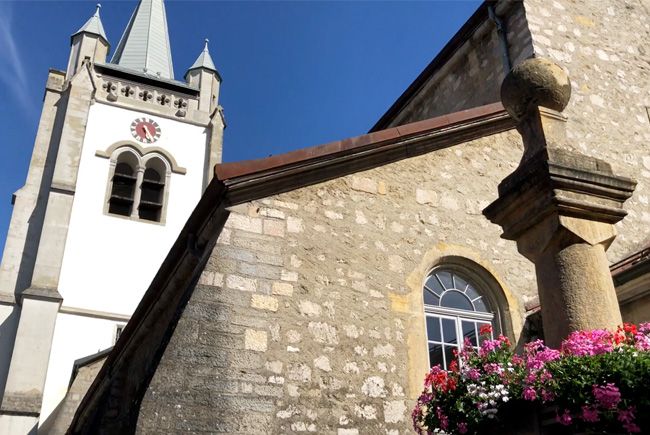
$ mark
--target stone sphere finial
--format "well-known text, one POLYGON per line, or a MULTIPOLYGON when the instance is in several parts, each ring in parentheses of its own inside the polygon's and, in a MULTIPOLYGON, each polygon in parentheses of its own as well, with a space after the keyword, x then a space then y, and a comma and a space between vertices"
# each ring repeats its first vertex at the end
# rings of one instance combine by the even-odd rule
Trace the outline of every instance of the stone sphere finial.
POLYGON ((503 106, 514 119, 518 121, 533 107, 540 106, 561 112, 567 107, 571 94, 571 82, 566 72, 558 65, 544 58, 531 58, 522 62, 513 68, 504 79, 501 88, 501 98, 503 106))

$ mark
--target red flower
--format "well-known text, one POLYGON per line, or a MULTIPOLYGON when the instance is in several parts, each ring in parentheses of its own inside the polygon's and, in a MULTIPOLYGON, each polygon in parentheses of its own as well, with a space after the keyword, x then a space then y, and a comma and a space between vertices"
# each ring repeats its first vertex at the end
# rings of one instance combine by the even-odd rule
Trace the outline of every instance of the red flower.
POLYGON ((492 331, 492 329, 491 325, 487 324, 480 326, 479 334, 482 335, 491 335, 492 331))
POLYGON ((628 323, 624 323, 623 328, 623 330, 627 333, 634 335, 638 334, 637 333, 637 329, 636 325, 628 323))

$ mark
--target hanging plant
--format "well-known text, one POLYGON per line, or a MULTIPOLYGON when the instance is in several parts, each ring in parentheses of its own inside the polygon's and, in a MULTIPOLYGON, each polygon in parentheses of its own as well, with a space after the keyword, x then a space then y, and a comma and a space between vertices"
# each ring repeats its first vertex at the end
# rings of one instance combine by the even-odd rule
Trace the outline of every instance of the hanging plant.
POLYGON ((515 354, 507 337, 500 336, 495 340, 490 340, 491 330, 487 327, 481 330, 481 345, 477 352, 468 341, 450 366, 448 371, 434 366, 425 378, 424 389, 412 414, 415 431, 421 434, 441 432, 455 434, 498 433, 494 431, 511 423, 514 417, 552 407, 555 411, 555 421, 576 431, 643 433, 650 433, 650 323, 638 325, 626 324, 615 332, 600 330, 573 332, 562 344, 560 350, 548 348, 539 340, 526 344, 521 355, 515 354))

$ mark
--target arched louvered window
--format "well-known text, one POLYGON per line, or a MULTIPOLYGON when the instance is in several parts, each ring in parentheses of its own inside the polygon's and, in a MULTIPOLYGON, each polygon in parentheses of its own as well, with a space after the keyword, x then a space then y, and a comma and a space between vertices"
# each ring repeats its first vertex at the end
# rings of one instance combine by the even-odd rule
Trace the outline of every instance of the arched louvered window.
POLYGON ((120 155, 116 164, 114 173, 113 173, 108 212, 114 214, 125 216, 130 216, 132 212, 134 204, 134 200, 137 177, 136 171, 138 160, 133 154, 126 152, 120 155))
POLYGON ((161 213, 163 207, 163 203, 165 184, 165 164, 159 159, 156 158, 148 160, 146 169, 145 169, 141 186, 141 195, 138 209, 140 218, 152 221, 160 221, 161 213))
POLYGON ((429 360, 431 366, 439 365, 447 369, 453 358, 454 350, 459 350, 467 338, 472 347, 479 348, 481 338, 479 334, 480 328, 487 325, 494 326, 495 313, 486 297, 486 289, 481 288, 478 283, 466 275, 452 268, 437 268, 432 271, 426 280, 423 290, 429 360))
POLYGON ((173 168, 177 167, 175 172, 185 174, 184 168, 179 168, 173 160, 161 150, 144 154, 139 149, 127 144, 122 147, 118 147, 111 152, 111 168, 109 172, 109 183, 107 187, 107 200, 105 204, 104 212, 113 215, 119 215, 135 220, 154 222, 164 224, 169 193, 169 185, 173 168))

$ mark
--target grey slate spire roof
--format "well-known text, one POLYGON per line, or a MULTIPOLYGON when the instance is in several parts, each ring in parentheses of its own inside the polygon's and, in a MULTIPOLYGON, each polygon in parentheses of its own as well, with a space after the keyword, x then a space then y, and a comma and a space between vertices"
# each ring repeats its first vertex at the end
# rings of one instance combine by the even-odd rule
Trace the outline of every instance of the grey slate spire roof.
POLYGON ((216 72, 217 71, 208 49, 209 40, 206 37, 205 41, 205 45, 203 50, 192 66, 187 71, 194 69, 201 68, 205 68, 216 72))
POLYGON ((95 13, 79 30, 72 35, 72 37, 83 32, 97 35, 103 38, 107 42, 108 42, 101 20, 99 15, 99 11, 102 5, 97 4, 95 13))
POLYGON ((174 79, 172 59, 165 7, 163 0, 140 0, 129 22, 112 58, 111 63, 149 75, 170 79, 174 79))

